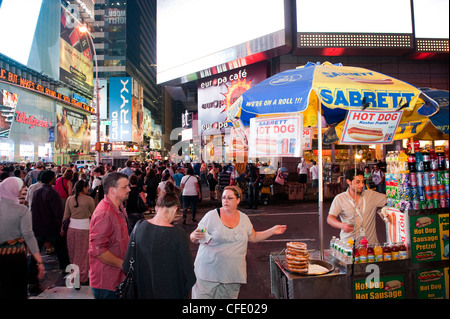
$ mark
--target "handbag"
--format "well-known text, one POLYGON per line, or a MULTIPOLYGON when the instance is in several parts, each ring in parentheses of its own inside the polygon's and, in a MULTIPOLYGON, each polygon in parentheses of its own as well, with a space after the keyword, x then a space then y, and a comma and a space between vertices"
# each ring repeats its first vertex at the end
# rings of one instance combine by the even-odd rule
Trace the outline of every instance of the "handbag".
POLYGON ((278 173, 275 179, 275 182, 281 185, 284 185, 284 179, 280 177, 280 173, 278 173))
POLYGON ((133 264, 135 263, 136 244, 135 237, 136 231, 142 220, 141 218, 136 224, 132 231, 130 239, 131 247, 131 254, 129 260, 129 267, 128 272, 126 276, 122 282, 116 287, 116 299, 137 299, 138 297, 136 282, 133 264))

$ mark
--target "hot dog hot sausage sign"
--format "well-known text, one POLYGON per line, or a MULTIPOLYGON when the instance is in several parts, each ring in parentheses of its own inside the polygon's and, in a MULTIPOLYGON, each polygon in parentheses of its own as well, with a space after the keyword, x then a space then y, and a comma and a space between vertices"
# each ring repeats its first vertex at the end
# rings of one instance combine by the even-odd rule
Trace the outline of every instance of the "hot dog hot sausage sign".
POLYGON ((394 141, 394 137, 399 123, 402 116, 402 111, 369 111, 349 110, 341 137, 340 144, 357 144, 361 145, 368 144, 390 144, 394 141))

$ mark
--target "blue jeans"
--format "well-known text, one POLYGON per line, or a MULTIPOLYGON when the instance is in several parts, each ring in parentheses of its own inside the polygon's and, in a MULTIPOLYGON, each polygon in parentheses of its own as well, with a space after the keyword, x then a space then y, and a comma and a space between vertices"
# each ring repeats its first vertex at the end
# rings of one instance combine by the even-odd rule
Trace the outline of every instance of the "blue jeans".
POLYGON ((93 295, 95 299, 116 299, 115 291, 106 290, 106 289, 95 288, 91 288, 93 295))
POLYGON ((197 206, 198 196, 188 196, 184 195, 182 196, 183 206, 183 217, 185 218, 187 214, 187 209, 189 206, 189 204, 191 204, 192 212, 192 218, 195 219, 196 214, 196 210, 197 206))

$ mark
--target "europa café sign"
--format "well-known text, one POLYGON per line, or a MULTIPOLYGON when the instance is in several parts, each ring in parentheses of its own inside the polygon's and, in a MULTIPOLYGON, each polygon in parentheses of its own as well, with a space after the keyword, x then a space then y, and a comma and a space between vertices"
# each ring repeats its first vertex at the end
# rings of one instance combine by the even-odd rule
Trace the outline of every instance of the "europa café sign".
POLYGON ((95 109, 88 105, 66 96, 43 86, 4 69, 0 67, 0 81, 6 82, 15 85, 25 88, 50 97, 64 103, 91 113, 95 113, 95 109))

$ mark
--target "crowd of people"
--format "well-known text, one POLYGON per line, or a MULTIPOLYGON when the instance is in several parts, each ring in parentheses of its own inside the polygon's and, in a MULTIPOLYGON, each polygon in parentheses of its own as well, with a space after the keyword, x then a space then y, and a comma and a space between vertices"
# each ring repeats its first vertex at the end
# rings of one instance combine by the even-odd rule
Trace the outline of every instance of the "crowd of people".
MULTIPOLYGON (((129 235, 139 220, 149 221, 139 224, 136 239, 138 262, 135 266, 137 276, 139 298, 188 298, 193 287, 192 298, 237 298, 240 285, 246 281, 245 256, 248 241, 256 242, 284 232, 287 227, 278 225, 262 232, 255 232, 249 220, 236 208, 243 198, 241 189, 234 185, 239 174, 234 173, 234 165, 213 164, 208 167, 204 162, 193 164, 175 164, 165 161, 142 163, 127 161, 125 168, 116 168, 108 164, 91 167, 77 167, 72 164, 45 168, 43 163, 38 161, 33 168, 2 169, 3 173, 0 182, 0 299, 11 298, 27 298, 28 293, 35 294, 42 292, 40 284, 45 272, 41 252, 45 248, 47 253, 55 252, 62 273, 67 273, 69 265, 77 265, 79 281, 74 280, 74 288, 79 289, 81 285, 90 285, 95 299, 115 298, 116 288, 125 277, 130 249, 129 235), (218 216, 203 218, 199 223, 196 219, 196 206, 201 197, 201 184, 210 187, 210 200, 223 200, 218 216), (187 220, 189 206, 192 216, 192 222, 198 223, 198 228, 190 237, 191 241, 200 245, 194 268, 186 234, 183 229, 174 226, 173 222, 177 212, 182 209, 183 223, 187 220), (216 270, 207 260, 216 253, 218 260, 227 260, 227 275, 222 272, 223 265, 218 263, 216 270), (204 235, 211 237, 208 243, 202 242, 204 235), (149 218, 144 218, 144 214, 150 214, 149 218), (214 275, 210 272, 220 272, 214 275)), ((259 176, 255 165, 249 165, 244 175, 250 177, 249 187, 257 187, 259 176)), ((252 200, 249 192, 250 203, 256 208, 257 194, 252 200)))

